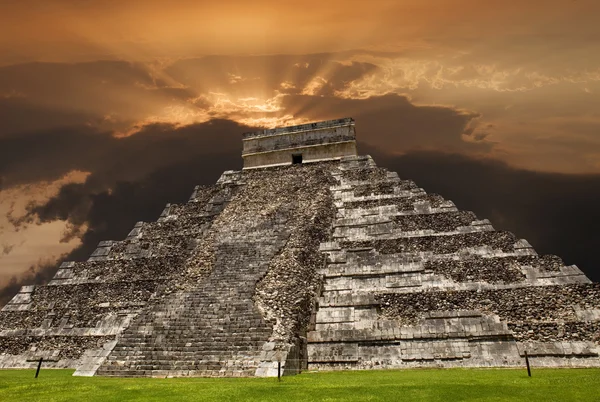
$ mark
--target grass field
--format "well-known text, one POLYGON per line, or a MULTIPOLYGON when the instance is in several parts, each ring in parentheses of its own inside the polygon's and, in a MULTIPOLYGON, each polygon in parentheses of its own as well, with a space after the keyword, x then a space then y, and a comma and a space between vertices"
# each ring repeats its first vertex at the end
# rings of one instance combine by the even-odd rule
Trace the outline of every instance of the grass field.
POLYGON ((193 378, 163 379, 122 379, 90 377, 71 377, 73 370, 42 370, 38 379, 34 379, 35 370, 0 370, 0 401, 161 401, 165 400, 188 401, 436 401, 600 401, 600 369, 535 369, 530 379, 525 370, 473 369, 447 369, 443 370, 404 370, 307 373, 293 377, 284 377, 280 383, 276 378, 219 379, 193 378))

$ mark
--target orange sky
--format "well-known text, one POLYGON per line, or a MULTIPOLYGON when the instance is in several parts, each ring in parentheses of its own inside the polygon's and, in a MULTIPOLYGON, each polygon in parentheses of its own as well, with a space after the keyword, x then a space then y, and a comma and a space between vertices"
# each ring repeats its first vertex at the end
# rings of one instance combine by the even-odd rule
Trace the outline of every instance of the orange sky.
MULTIPOLYGON (((159 123, 181 127, 218 118, 250 126, 273 126, 347 116, 356 117, 359 136, 364 143, 397 154, 420 150, 442 151, 501 161, 520 169, 575 174, 600 173, 600 6, 597 1, 521 1, 487 2, 471 0, 371 1, 179 1, 145 0, 141 1, 21 0, 0 2, 0 143, 5 139, 13 145, 24 136, 50 130, 79 127, 120 138, 145 135, 144 128, 159 123)), ((0 210, 3 216, 17 203, 40 200, 50 184, 103 168, 90 154, 63 166, 64 157, 41 153, 0 163, 0 210)), ((0 254, 5 279, 44 258, 53 258, 78 243, 58 243, 65 222, 53 222, 26 235, 25 228, 17 235, 9 223, 0 221, 0 246, 12 252, 0 254)), ((149 172, 142 166, 119 173, 123 179, 136 180, 149 172)))
MULTIPOLYGON (((232 110, 278 110, 279 119, 232 117, 241 122, 272 125, 302 120, 290 110, 281 110, 278 87, 264 81, 276 73, 283 80, 275 85, 298 85, 287 80, 294 75, 292 65, 274 66, 270 59, 254 60, 249 67, 226 60, 230 70, 193 71, 165 71, 180 61, 212 54, 225 56, 330 53, 323 61, 372 63, 378 69, 363 77, 355 77, 334 95, 352 99, 394 93, 410 96, 414 104, 444 106, 481 115, 472 125, 491 128, 482 135, 495 144, 490 154, 512 164, 531 169, 578 173, 600 171, 597 131, 600 72, 600 34, 596 19, 600 9, 596 1, 511 1, 493 3, 470 0, 389 1, 223 1, 131 1, 25 0, 0 3, 0 66, 29 61, 50 61, 60 63, 105 60, 121 60, 140 63, 152 78, 166 81, 161 85, 188 90, 195 101, 207 102, 224 117, 232 110), (218 74, 239 78, 236 86, 214 85, 218 74), (254 85, 244 83, 240 72, 253 77, 254 85), (338 53, 356 48, 376 53, 338 53), (288 74, 279 74, 274 68, 286 68, 288 74), (539 140, 544 142, 541 155, 539 140)), ((150 98, 119 84, 100 88, 82 88, 76 99, 56 88, 51 98, 34 100, 56 108, 98 115, 109 120, 115 118, 113 111, 127 109, 119 119, 130 121, 118 125, 118 132, 131 133, 129 125, 160 121, 188 123, 207 119, 209 115, 188 102, 192 98, 175 100, 155 93, 150 98)), ((334 79, 332 70, 314 69, 302 92, 308 94, 322 80, 334 79)), ((31 96, 17 83, 0 87, 0 97, 31 96)), ((95 75, 109 75, 95 71, 66 83, 89 87, 95 75)))
POLYGON ((465 50, 475 44, 502 43, 519 46, 523 51, 529 41, 577 41, 580 46, 582 41, 598 39, 595 18, 599 6, 593 1, 523 1, 509 0, 498 4, 473 0, 386 1, 334 0, 325 2, 312 0, 264 1, 187 1, 141 0, 136 1, 20 0, 2 2, 0 34, 4 62, 39 59, 60 61, 93 60, 99 57, 123 57, 129 59, 168 57, 191 57, 209 54, 308 53, 359 48, 390 48, 443 46, 444 50, 465 50))

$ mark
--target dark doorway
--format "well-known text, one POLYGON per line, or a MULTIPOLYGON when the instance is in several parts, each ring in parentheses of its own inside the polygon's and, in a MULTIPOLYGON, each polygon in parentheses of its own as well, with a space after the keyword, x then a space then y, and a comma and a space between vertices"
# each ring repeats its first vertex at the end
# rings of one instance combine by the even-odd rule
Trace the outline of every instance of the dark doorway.
POLYGON ((302 154, 293 154, 292 157, 292 164, 302 164, 302 154))

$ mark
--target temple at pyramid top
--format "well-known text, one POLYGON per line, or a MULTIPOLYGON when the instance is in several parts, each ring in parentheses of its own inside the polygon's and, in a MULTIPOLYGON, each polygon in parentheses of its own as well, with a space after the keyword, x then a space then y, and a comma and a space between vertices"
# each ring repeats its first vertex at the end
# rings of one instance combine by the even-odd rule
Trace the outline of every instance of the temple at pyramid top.
POLYGON ((244 169, 288 165, 299 163, 315 162, 331 160, 338 160, 346 156, 357 156, 356 148, 354 119, 350 118, 338 119, 300 125, 243 133, 243 148, 242 155, 244 162, 244 169))

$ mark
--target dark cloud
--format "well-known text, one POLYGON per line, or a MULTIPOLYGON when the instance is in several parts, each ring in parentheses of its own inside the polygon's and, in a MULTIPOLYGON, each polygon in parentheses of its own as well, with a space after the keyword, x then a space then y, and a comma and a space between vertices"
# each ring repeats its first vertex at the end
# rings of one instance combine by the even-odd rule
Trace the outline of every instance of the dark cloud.
POLYGON ((391 156, 363 145, 361 153, 371 153, 377 163, 399 173, 402 178, 411 179, 427 191, 438 193, 455 202, 458 208, 474 211, 480 218, 489 218, 496 229, 508 230, 529 241, 540 254, 555 254, 564 259, 566 263, 578 265, 593 281, 600 281, 600 266, 597 251, 600 241, 600 212, 597 207, 600 203, 600 175, 573 175, 536 172, 516 169, 496 160, 475 159, 462 155, 433 152, 410 153, 402 156, 391 156))
POLYGON ((18 184, 57 179, 72 170, 78 170, 94 173, 87 184, 91 187, 103 188, 118 180, 135 180, 163 166, 171 166, 177 161, 218 152, 228 152, 241 154, 241 133, 250 128, 225 120, 213 120, 206 123, 178 127, 168 124, 157 124, 145 126, 135 134, 124 138, 116 138, 109 132, 100 132, 91 127, 82 126, 49 130, 43 130, 0 138, 0 176, 4 177, 3 185, 7 187, 18 184))
POLYGON ((72 97, 81 102, 89 103, 91 99, 85 97, 85 93, 95 93, 99 97, 111 95, 108 90, 116 88, 123 90, 131 88, 156 87, 167 86, 153 74, 146 64, 140 63, 114 60, 110 61, 97 60, 99 61, 79 63, 55 63, 41 62, 17 64, 0 67, 0 93, 16 93, 42 101, 49 101, 56 104, 72 97))
MULTIPOLYGON (((94 166, 95 170, 84 183, 72 183, 64 185, 56 196, 42 204, 30 206, 28 215, 19 224, 43 223, 59 220, 68 222, 74 234, 79 234, 82 244, 71 252, 61 257, 60 260, 86 260, 101 240, 118 239, 124 238, 137 221, 155 221, 166 203, 186 202, 196 184, 214 184, 224 170, 241 169, 241 161, 239 145, 241 133, 254 129, 231 122, 218 120, 199 125, 179 128, 165 126, 145 128, 146 132, 138 137, 144 144, 131 145, 132 149, 121 149, 123 143, 113 140, 97 145, 105 148, 105 153, 122 156, 104 160, 107 166, 94 166), (127 174, 121 174, 123 169, 137 169, 137 174, 126 179, 127 174), (88 227, 82 234, 76 231, 84 224, 88 227), (136 148, 139 152, 129 153, 136 148), (230 139, 231 134, 237 138, 230 139), (163 158, 159 163, 155 160, 163 158)), ((38 264, 22 276, 13 278, 7 287, 0 289, 0 305, 14 295, 22 285, 46 283, 57 270, 58 264, 38 264)))
POLYGON ((375 146, 390 148, 396 151, 409 151, 419 149, 442 149, 448 152, 478 152, 490 150, 491 144, 484 142, 465 142, 462 136, 472 133, 467 126, 479 116, 475 112, 461 112, 450 108, 433 106, 416 106, 403 96, 391 94, 366 99, 344 99, 332 97, 316 97, 303 95, 289 96, 284 99, 284 109, 293 111, 298 115, 313 120, 317 120, 346 115, 354 117, 359 138, 366 143, 375 146))
POLYGON ((215 149, 237 147, 239 143, 234 126, 208 141, 204 135, 186 137, 189 131, 198 129, 201 125, 190 125, 177 130, 170 124, 148 124, 145 119, 155 113, 162 114, 166 105, 177 106, 168 99, 178 100, 192 111, 210 109, 211 103, 205 98, 210 90, 221 90, 233 100, 263 93, 268 99, 278 91, 289 93, 283 99, 283 111, 267 112, 241 108, 223 111, 229 120, 270 117, 291 113, 296 117, 317 120, 352 115, 359 121, 359 130, 369 133, 366 141, 375 146, 394 146, 396 151, 439 148, 460 153, 490 149, 483 136, 472 136, 473 142, 463 142, 462 134, 471 132, 468 126, 479 115, 443 107, 416 106, 403 96, 389 95, 364 99, 340 99, 331 95, 345 88, 349 83, 375 71, 376 66, 366 63, 342 63, 333 60, 334 54, 234 57, 219 56, 181 60, 162 71, 137 63, 99 61, 92 63, 34 63, 0 68, 0 93, 15 94, 0 100, 0 176, 5 186, 55 179, 74 169, 93 172, 99 176, 116 177, 126 180, 145 174, 152 168, 170 164, 173 158, 186 156, 200 148, 215 149), (300 95, 301 90, 316 76, 324 78, 323 84, 311 95, 300 95), (137 125, 139 133, 126 138, 115 138, 114 131, 126 132, 137 125), (178 148, 180 142, 193 141, 188 148, 178 148), (284 81, 292 84, 286 89, 280 86, 284 81), (119 175, 115 175, 110 169, 120 169, 119 175))
MULTIPOLYGON (((181 103, 202 107, 207 105, 192 101, 211 92, 224 92, 233 99, 259 96, 270 98, 278 91, 286 93, 299 93, 314 77, 319 76, 327 80, 316 95, 332 95, 334 91, 343 89, 349 83, 375 71, 377 67, 373 64, 357 62, 343 63, 334 60, 335 54, 324 53, 311 55, 231 56, 209 56, 201 58, 180 60, 165 68, 149 64, 120 61, 100 61, 80 63, 28 63, 0 67, 0 99, 10 96, 11 103, 4 107, 19 107, 14 117, 11 109, 4 113, 0 110, 0 117, 9 117, 16 122, 23 122, 18 116, 40 116, 42 121, 38 124, 60 122, 63 115, 71 115, 102 118, 108 115, 127 120, 144 118, 151 114, 159 114, 166 105, 181 103), (284 82, 293 83, 292 87, 286 89, 280 85, 284 82)), ((9 131, 26 131, 27 126, 40 119, 32 118, 21 128, 13 122, 9 131)))
MULTIPOLYGON (((85 224, 89 227, 82 237, 83 245, 73 254, 79 258, 86 256, 103 237, 120 234, 140 219, 153 219, 164 203, 181 201, 183 193, 190 192, 194 185, 214 183, 222 171, 241 167, 239 141, 240 133, 253 129, 229 121, 217 120, 206 123, 179 128, 168 125, 147 126, 139 133, 128 138, 117 139, 109 135, 95 133, 96 142, 77 150, 57 146, 49 152, 48 169, 54 166, 55 175, 61 167, 65 173, 72 168, 92 172, 83 183, 70 183, 61 187, 57 195, 42 204, 28 206, 28 214, 18 219, 12 219, 12 223, 18 226, 35 222, 41 223, 59 220, 68 222, 70 230, 65 233, 63 242, 75 237, 81 237, 81 229, 85 224)), ((75 139, 88 145, 92 142, 81 133, 64 141, 65 146, 75 143, 75 139)), ((45 171, 44 166, 33 153, 31 161, 24 160, 24 164, 38 165, 40 175, 45 171)), ((27 155, 27 148, 20 150, 21 155, 27 155)), ((57 140, 47 139, 53 145, 57 140)), ((9 148, 8 152, 15 152, 15 148, 9 148)), ((42 148, 48 152, 48 146, 42 148)))
MULTIPOLYGON (((19 64, 0 67, 0 99, 5 98, 12 102, 1 107, 12 107, 16 111, 0 112, 0 117, 10 117, 12 122, 24 122, 19 116, 29 116, 29 120, 21 127, 13 123, 9 132, 26 131, 29 125, 41 119, 52 124, 43 128, 53 127, 53 123, 63 122, 64 117, 74 116, 78 122, 83 116, 86 122, 96 123, 107 116, 128 122, 134 121, 162 111, 166 104, 186 101, 197 96, 195 91, 182 85, 148 64, 119 61, 97 61, 82 63, 33 63, 19 64), (18 115, 11 117, 10 112, 18 115)), ((3 120, 2 131, 7 131, 3 120)))
POLYGON ((0 288, 0 306, 2 306, 8 302, 19 290, 21 286, 28 285, 46 283, 51 280, 57 270, 57 264, 44 262, 41 261, 36 264, 31 266, 26 272, 18 277, 13 277, 8 284, 0 288))
POLYGON ((98 116, 91 113, 84 113, 72 111, 67 111, 62 109, 49 106, 44 107, 31 103, 27 98, 18 96, 2 98, 0 95, 0 140, 11 135, 27 132, 32 132, 57 128, 63 128, 75 126, 82 126, 93 122, 97 123, 101 122, 98 116))

